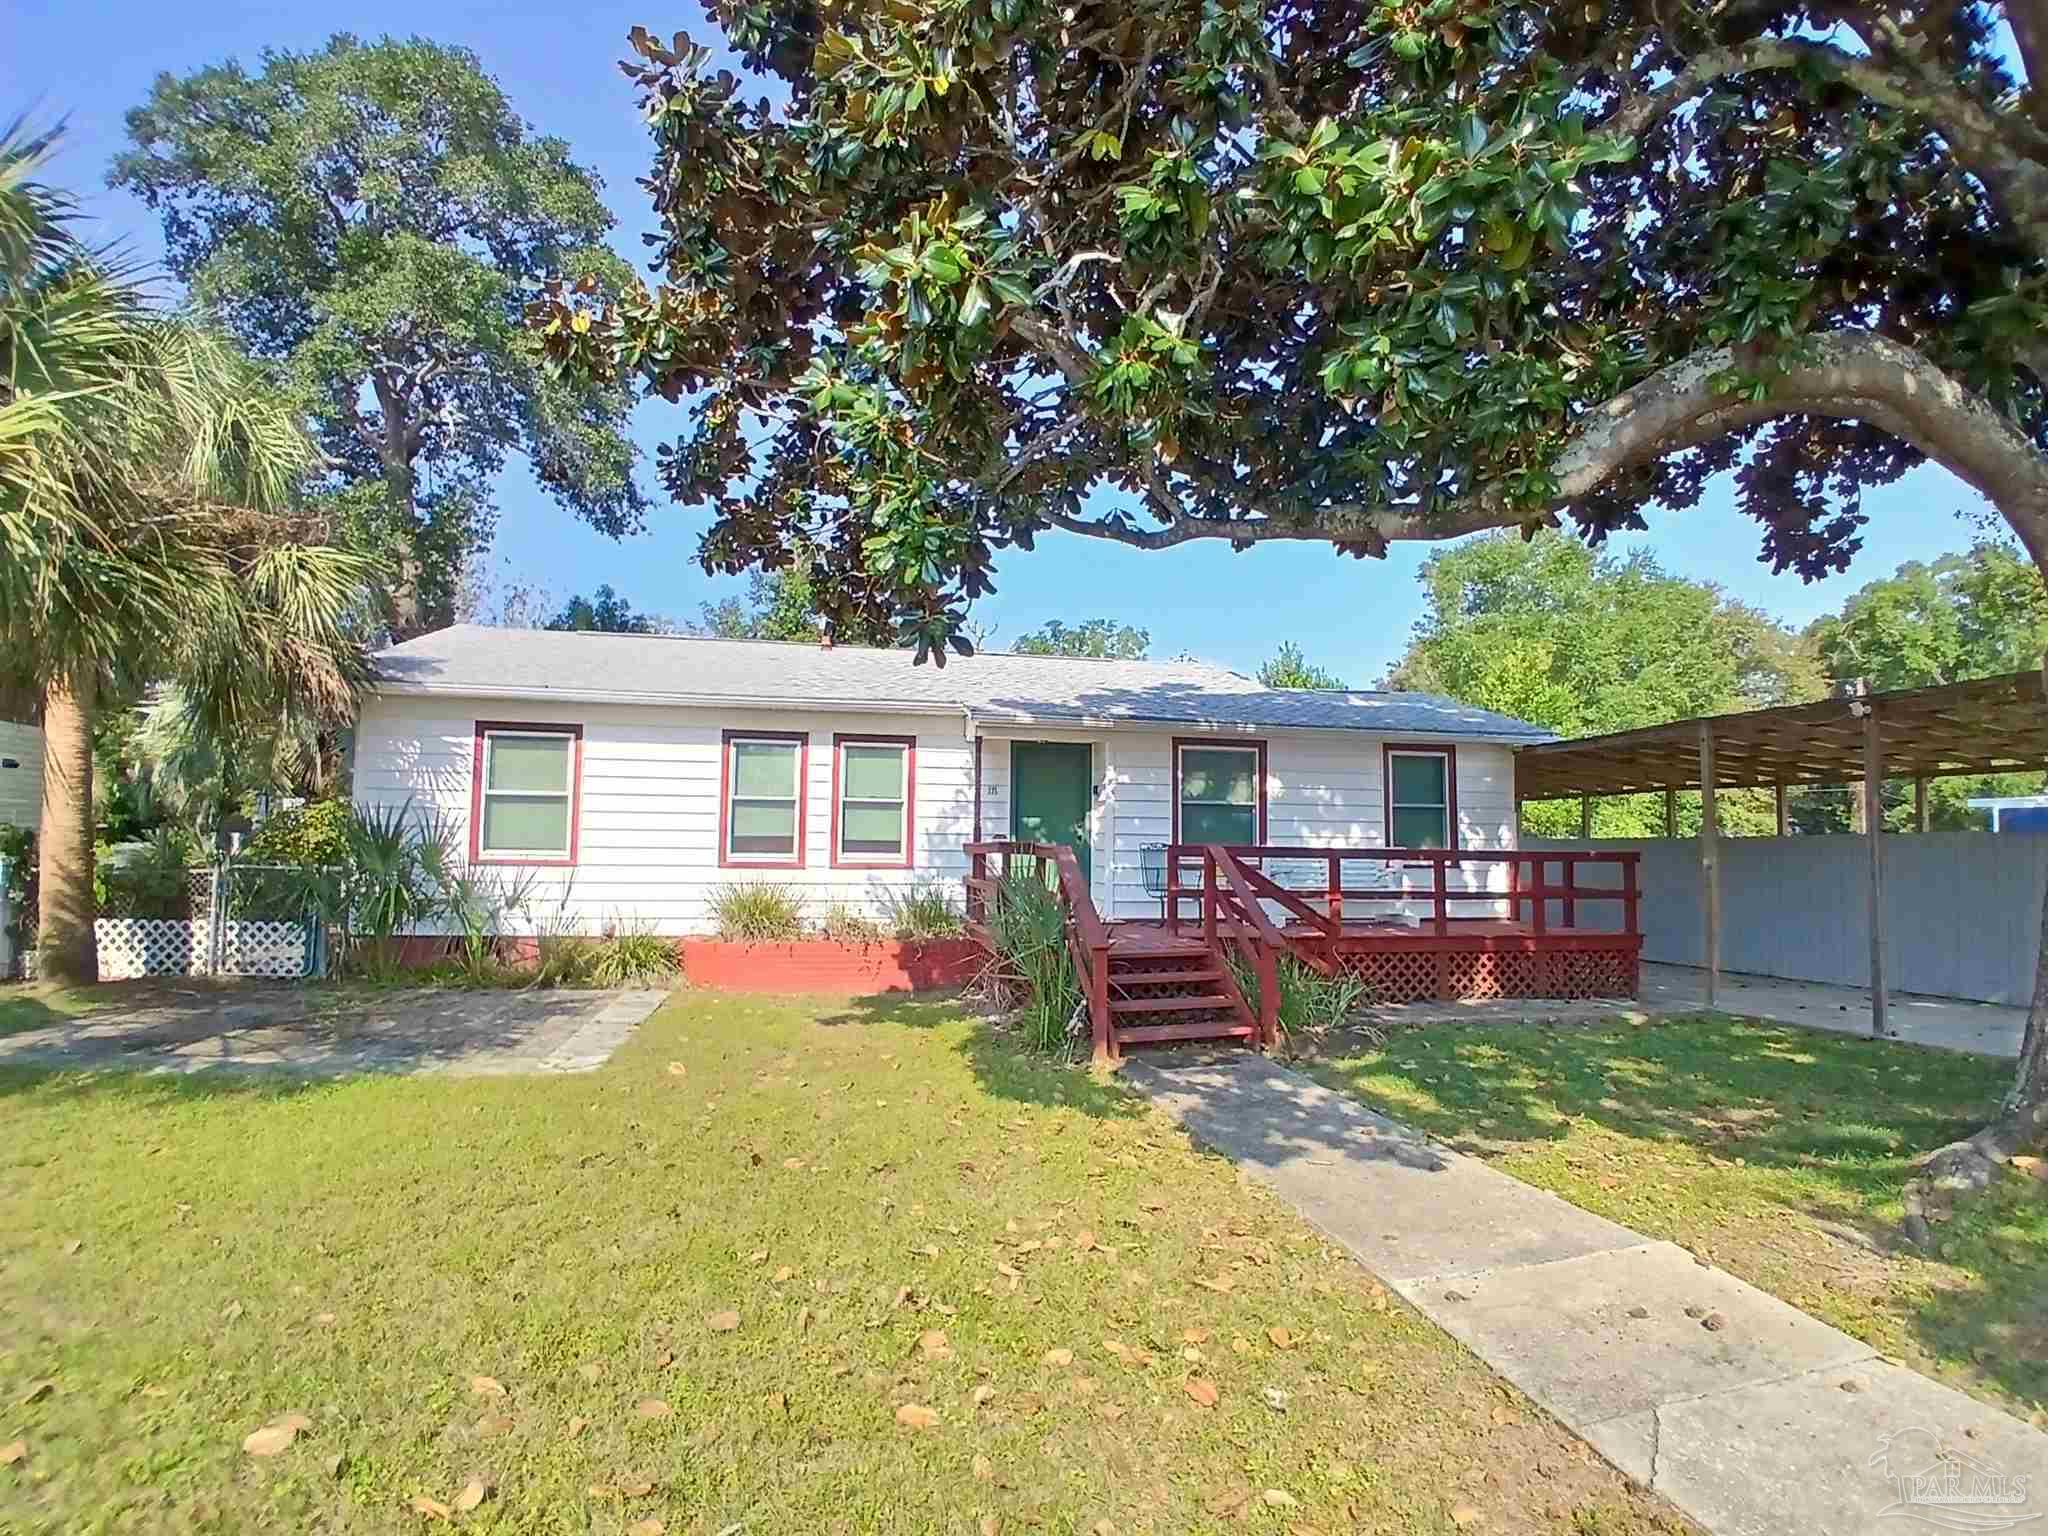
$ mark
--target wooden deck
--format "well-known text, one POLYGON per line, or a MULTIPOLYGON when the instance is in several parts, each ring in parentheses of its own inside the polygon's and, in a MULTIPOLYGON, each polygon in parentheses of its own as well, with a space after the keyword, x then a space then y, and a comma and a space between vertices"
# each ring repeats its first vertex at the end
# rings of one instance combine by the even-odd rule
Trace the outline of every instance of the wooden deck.
MULTIPOLYGON (((1375 1000, 1388 1003, 1506 998, 1586 999, 1635 997, 1638 991, 1640 936, 1552 924, 1539 933, 1533 924, 1502 919, 1450 919, 1444 931, 1378 923, 1347 922, 1336 939, 1306 923, 1288 923, 1281 931, 1290 949, 1329 957, 1365 982, 1375 1000)), ((1131 921, 1108 924, 1111 960, 1128 968, 1190 959, 1207 953, 1200 925, 1183 923, 1176 934, 1157 922, 1131 921)))
POLYGON ((1627 998, 1637 994, 1641 943, 1635 853, 1595 850, 1332 849, 1165 845, 1160 865, 1162 908, 1180 918, 1107 922, 1097 913, 1073 852, 1059 845, 1006 842, 969 844, 968 930, 988 942, 985 919, 1002 899, 1012 857, 1026 860, 1034 882, 1055 873, 1076 977, 1088 1007, 1098 1056, 1117 1056, 1125 1045, 1232 1039, 1268 1048, 1278 1041, 1283 958, 1325 977, 1347 972, 1362 981, 1369 999, 1384 1003, 1509 998, 1554 999, 1627 998), (1319 866, 1324 878, 1318 889, 1286 888, 1265 871, 1275 863, 1319 866), (1506 880, 1474 886, 1451 870, 1460 865, 1505 865, 1506 880), (1359 863, 1399 866, 1398 881, 1362 879, 1351 873, 1359 863), (1603 865, 1619 869, 1617 885, 1583 885, 1580 870, 1603 865), (1578 913, 1619 911, 1616 928, 1580 927, 1578 913), (1507 916, 1456 916, 1454 907, 1489 906, 1507 916), (1365 919, 1355 909, 1374 904, 1386 915, 1365 919), (1415 890, 1416 869, 1429 870, 1427 885, 1415 890), (1428 908, 1418 924, 1404 919, 1416 907, 1428 908), (1193 862, 1198 884, 1180 878, 1193 862))

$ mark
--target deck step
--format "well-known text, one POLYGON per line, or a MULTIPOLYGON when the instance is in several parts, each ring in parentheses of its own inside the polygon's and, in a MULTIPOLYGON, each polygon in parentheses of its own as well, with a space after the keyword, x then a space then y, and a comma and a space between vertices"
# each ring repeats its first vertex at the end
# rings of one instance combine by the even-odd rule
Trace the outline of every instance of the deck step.
POLYGON ((1193 1023, 1119 1028, 1114 1031, 1115 1040, 1121 1045, 1221 1039, 1252 1039, 1258 1033, 1254 1027, 1241 1024, 1193 1023))
POLYGON ((1235 999, 1219 994, 1157 998, 1111 998, 1108 1005, 1112 1013, 1135 1013, 1180 1012, 1203 1010, 1235 1010, 1235 999))
POLYGON ((1164 970, 1147 972, 1118 971, 1113 961, 1108 983, 1113 987, 1120 986, 1179 984, 1198 982, 1213 982, 1221 979, 1222 973, 1214 968, 1164 970))

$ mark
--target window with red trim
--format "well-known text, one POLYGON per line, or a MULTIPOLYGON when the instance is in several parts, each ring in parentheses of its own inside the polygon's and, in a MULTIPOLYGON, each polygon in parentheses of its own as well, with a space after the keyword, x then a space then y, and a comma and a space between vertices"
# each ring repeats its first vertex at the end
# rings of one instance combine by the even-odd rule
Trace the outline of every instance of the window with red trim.
POLYGON ((759 865, 802 866, 803 852, 806 737, 791 734, 730 732, 726 733, 720 835, 720 863, 728 865, 759 865))
POLYGON ((477 721, 474 742, 471 854, 477 862, 570 863, 575 857, 581 727, 477 721))
POLYGON ((915 744, 909 737, 836 736, 833 781, 833 861, 836 866, 909 867, 913 864, 915 744))

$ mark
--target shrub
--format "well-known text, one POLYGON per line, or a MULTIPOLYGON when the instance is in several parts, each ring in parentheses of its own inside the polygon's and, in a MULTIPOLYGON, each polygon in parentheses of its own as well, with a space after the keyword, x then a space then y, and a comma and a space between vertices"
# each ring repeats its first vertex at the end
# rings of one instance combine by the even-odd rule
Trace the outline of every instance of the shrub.
POLYGON ((197 857, 196 845, 190 834, 175 827, 158 827, 146 841, 118 845, 95 855, 97 907, 100 915, 109 917, 178 920, 193 915, 192 887, 189 872, 197 857))
POLYGON ((615 920, 613 927, 592 947, 588 967, 589 979, 601 987, 654 986, 670 984, 680 970, 680 960, 674 942, 641 923, 615 920))
POLYGON ((721 885, 710 892, 709 911, 721 939, 748 943, 790 941, 802 937, 805 899, 801 890, 780 884, 751 883, 721 885))
POLYGON ((896 938, 907 941, 921 941, 957 937, 964 931, 963 919, 946 887, 934 882, 924 882, 901 892, 889 892, 887 899, 890 925, 896 938))
POLYGON ((884 927, 871 917, 844 903, 832 903, 817 922, 817 931, 820 937, 838 943, 857 946, 877 945, 887 936, 884 927))
POLYGON ((280 810, 269 816, 245 846, 243 856, 248 862, 301 866, 338 865, 347 856, 347 829, 354 809, 348 800, 334 797, 280 810))
POLYGON ((1081 997, 1067 941, 1064 913, 1055 894, 1035 870, 1012 870, 1004 880, 989 926, 994 953, 993 968, 998 982, 1024 991, 1024 1020, 1030 1041, 1037 1049, 1051 1051, 1063 1048, 1069 1040, 1081 997))
MULTIPOLYGON (((1369 998, 1367 984, 1353 972, 1341 969, 1333 978, 1320 975, 1295 954, 1284 951, 1276 956, 1275 972, 1279 993, 1277 1016, 1281 1033, 1290 1037, 1304 1033, 1318 1036, 1342 1025, 1351 1013, 1369 998)), ((1232 950, 1229 956, 1230 966, 1255 1014, 1260 1010, 1260 993, 1255 971, 1232 950)))

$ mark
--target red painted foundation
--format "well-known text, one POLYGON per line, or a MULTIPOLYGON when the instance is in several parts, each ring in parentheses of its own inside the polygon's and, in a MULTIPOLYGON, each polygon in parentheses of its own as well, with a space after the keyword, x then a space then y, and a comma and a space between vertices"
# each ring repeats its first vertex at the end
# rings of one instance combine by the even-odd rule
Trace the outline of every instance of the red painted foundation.
POLYGON ((951 988, 969 983, 982 966, 982 951, 977 941, 965 938, 918 942, 886 941, 868 945, 851 945, 823 939, 751 944, 719 940, 687 938, 679 942, 685 979, 692 985, 720 990, 755 993, 812 993, 858 995, 951 988))

